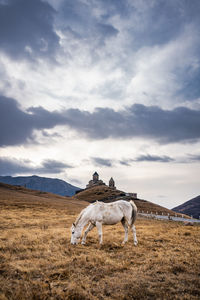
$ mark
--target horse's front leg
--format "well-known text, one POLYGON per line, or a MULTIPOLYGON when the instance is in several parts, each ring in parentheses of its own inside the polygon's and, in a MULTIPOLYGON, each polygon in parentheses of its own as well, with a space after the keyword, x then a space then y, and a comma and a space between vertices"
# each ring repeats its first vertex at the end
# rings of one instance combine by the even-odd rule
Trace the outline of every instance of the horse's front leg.
POLYGON ((103 242, 103 238, 102 229, 102 223, 100 222, 96 222, 96 226, 98 231, 99 236, 99 240, 100 246, 103 242))
POLYGON ((86 241, 87 233, 88 235, 89 231, 90 231, 96 226, 94 224, 90 223, 85 231, 83 236, 81 244, 82 243, 84 245, 86 241))

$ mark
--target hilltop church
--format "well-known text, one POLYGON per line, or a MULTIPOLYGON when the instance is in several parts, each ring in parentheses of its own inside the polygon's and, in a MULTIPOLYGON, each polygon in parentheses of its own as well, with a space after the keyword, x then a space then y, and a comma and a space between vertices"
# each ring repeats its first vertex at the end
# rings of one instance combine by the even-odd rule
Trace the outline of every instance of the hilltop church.
MULTIPOLYGON (((87 185, 86 184, 86 189, 90 188, 94 186, 102 185, 106 185, 103 181, 99 179, 99 175, 96 171, 93 175, 92 181, 91 179, 87 185)), ((109 181, 109 185, 108 186, 113 189, 116 189, 115 184, 115 183, 112 177, 111 177, 109 181)))

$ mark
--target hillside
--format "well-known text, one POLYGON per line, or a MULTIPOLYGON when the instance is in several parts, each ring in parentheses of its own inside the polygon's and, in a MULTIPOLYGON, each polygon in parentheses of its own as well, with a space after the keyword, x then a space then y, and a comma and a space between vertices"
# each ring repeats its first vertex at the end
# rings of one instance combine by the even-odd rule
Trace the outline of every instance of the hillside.
POLYGON ((34 175, 32 176, 17 177, 5 176, 0 176, 0 182, 12 185, 23 186, 30 189, 37 190, 44 192, 47 192, 56 194, 64 196, 70 196, 74 195, 77 190, 79 190, 79 188, 68 183, 63 180, 50 178, 36 176, 34 175))
POLYGON ((131 231, 129 235, 129 241, 124 246, 121 243, 125 234, 121 224, 103 227, 103 245, 99 247, 97 229, 92 230, 88 235, 86 245, 80 245, 75 246, 70 244, 70 228, 79 213, 89 203, 76 199, 27 189, 23 187, 10 186, 5 184, 0 184, 0 299, 8 300, 45 300, 50 299, 65 300, 69 299, 96 300, 103 299, 107 300, 128 299, 140 300, 145 299, 199 299, 200 295, 199 258, 199 245, 200 241, 199 226, 184 226, 183 223, 140 218, 136 220, 136 228, 139 245, 134 247, 131 231))
POLYGON ((179 214, 174 211, 168 209, 153 203, 146 200, 138 199, 129 196, 125 196, 125 193, 121 191, 112 189, 107 186, 98 186, 82 191, 75 195, 71 197, 66 197, 50 193, 33 190, 20 186, 14 186, 2 183, 0 183, 0 205, 6 201, 10 205, 15 206, 26 207, 32 205, 38 204, 46 206, 60 206, 73 210, 73 207, 78 208, 79 211, 88 205, 88 202, 92 203, 97 200, 101 201, 108 202, 114 201, 118 199, 123 199, 128 200, 133 199, 137 207, 139 212, 149 212, 167 215, 168 213, 171 215, 179 214))
POLYGON ((196 197, 172 209, 174 211, 180 213, 186 214, 190 216, 192 215, 193 217, 198 219, 200 215, 200 195, 196 197))
POLYGON ((61 207, 72 210, 75 209, 82 209, 88 204, 84 202, 80 202, 69 197, 60 196, 55 194, 28 189, 20 186, 14 186, 2 183, 0 183, 0 206, 8 207, 25 208, 37 206, 41 206, 41 208, 46 207, 61 207))
POLYGON ((72 197, 72 199, 76 199, 82 201, 93 202, 97 200, 101 201, 108 202, 114 201, 118 199, 123 199, 128 200, 133 199, 137 207, 139 212, 145 211, 144 212, 163 214, 167 215, 168 213, 172 216, 176 214, 176 213, 171 210, 168 209, 153 203, 146 200, 138 199, 133 198, 135 197, 128 196, 125 192, 118 190, 114 190, 110 188, 107 186, 102 185, 100 186, 96 186, 79 192, 72 197))

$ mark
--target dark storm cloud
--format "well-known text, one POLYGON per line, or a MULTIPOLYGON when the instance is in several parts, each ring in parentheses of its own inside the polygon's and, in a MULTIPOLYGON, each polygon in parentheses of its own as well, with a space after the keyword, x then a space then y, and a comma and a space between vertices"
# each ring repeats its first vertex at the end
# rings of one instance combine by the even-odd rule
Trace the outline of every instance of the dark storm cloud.
POLYGON ((9 0, 2 3, 0 3, 0 50, 2 50, 8 55, 15 59, 33 58, 40 57, 46 58, 51 57, 52 59, 56 50, 59 46, 59 37, 55 32, 53 26, 53 20, 55 12, 53 8, 46 2, 39 0, 9 0))
POLYGON ((108 37, 109 33, 116 35, 117 30, 112 23, 112 18, 116 16, 123 20, 130 21, 130 23, 126 28, 129 35, 129 44, 136 49, 142 46, 148 46, 162 44, 167 42, 172 39, 175 39, 178 34, 182 31, 185 25, 193 23, 198 24, 200 23, 199 19, 200 5, 198 0, 189 1, 187 0, 178 1, 170 0, 146 1, 148 2, 139 1, 101 0, 90 0, 86 2, 78 0, 67 0, 69 1, 64 1, 60 9, 61 16, 64 24, 70 26, 73 31, 77 33, 82 37, 87 38, 92 36, 98 38, 100 34, 102 40, 103 36, 108 37), (98 26, 101 23, 102 28, 98 26))
POLYGON ((143 3, 139 1, 135 1, 133 5, 135 9, 134 15, 141 21, 140 26, 136 26, 137 29, 131 28, 135 42, 138 46, 144 45, 149 46, 163 44, 171 40, 176 38, 182 31, 186 25, 193 23, 200 24, 199 20, 200 4, 199 0, 190 1, 186 0, 178 1, 171 0, 167 1, 163 0, 159 0, 157 1, 150 1, 143 3))
MULTIPOLYGON (((104 45, 104 41, 108 38, 118 35, 118 30, 111 24, 110 24, 108 19, 105 15, 101 16, 97 16, 94 11, 99 5, 99 3, 89 1, 84 3, 82 2, 84 1, 74 0, 63 1, 60 10, 60 14, 62 21, 60 21, 60 25, 63 30, 67 30, 74 34, 72 35, 79 39, 89 39, 91 48, 97 44, 100 46, 104 45), (63 26, 61 24, 63 21, 63 26)), ((109 8, 109 3, 106 3, 105 7, 105 11, 109 8)))
POLYGON ((29 165, 30 162, 29 161, 19 160, 2 157, 0 159, 0 174, 1 176, 12 175, 19 173, 27 173, 31 172, 32 169, 31 168, 29 165))
POLYGON ((7 145, 11 145, 22 144, 28 140, 28 138, 31 138, 33 129, 34 128, 30 126, 30 116, 19 108, 16 101, 13 99, 0 96, 0 145, 2 146, 7 145))
POLYGON ((112 167, 112 164, 113 166, 112 160, 108 159, 104 159, 99 157, 94 157, 93 156, 92 161, 97 165, 108 167, 112 167))
POLYGON ((119 161, 120 164, 126 166, 130 166, 133 164, 131 163, 140 162, 160 162, 162 163, 175 162, 175 159, 168 156, 163 156, 147 154, 145 155, 141 155, 133 159, 124 159, 119 161))
POLYGON ((72 166, 65 163, 50 159, 42 161, 41 165, 37 166, 33 166, 32 162, 30 160, 26 160, 14 159, 6 157, 0 157, 0 175, 3 176, 9 175, 24 174, 31 174, 35 173, 40 174, 58 174, 64 171, 69 168, 72 168, 72 166))
POLYGON ((131 162, 133 162, 133 160, 132 159, 128 159, 128 161, 126 158, 125 160, 121 160, 118 162, 122 165, 127 166, 131 166, 131 162))
POLYGON ((0 146, 9 145, 17 145, 25 143, 33 139, 34 130, 41 130, 45 129, 52 128, 58 124, 62 124, 62 115, 55 113, 51 113, 41 108, 30 109, 30 112, 26 112, 22 111, 15 100, 7 97, 0 96, 0 146))
POLYGON ((46 160, 45 159, 42 163, 42 166, 39 168, 37 168, 38 172, 41 173, 60 173, 66 169, 68 168, 72 168, 74 167, 70 165, 62 162, 50 159, 46 160))
POLYGON ((97 28, 99 32, 101 32, 104 37, 111 37, 115 35, 117 35, 118 31, 117 29, 112 26, 113 25, 99 23, 98 25, 97 23, 97 28))
POLYGON ((184 83, 182 87, 177 93, 178 97, 180 95, 186 100, 192 100, 197 99, 200 95, 200 68, 197 68, 193 70, 191 65, 191 67, 187 70, 186 76, 184 76, 184 79, 180 74, 180 77, 182 77, 184 83))
MULTIPOLYGON (((89 53, 90 63, 95 65, 103 59, 110 57, 112 58, 113 68, 121 68, 128 77, 133 75, 133 67, 129 58, 142 49, 157 47, 164 47, 168 44, 173 43, 187 32, 186 36, 190 36, 194 40, 189 44, 193 45, 191 50, 186 54, 188 63, 181 66, 174 67, 173 74, 177 79, 177 83, 175 96, 183 99, 190 100, 196 99, 200 96, 199 79, 199 54, 200 40, 198 30, 195 29, 200 27, 200 0, 195 0, 191 1, 185 0, 156 0, 143 1, 137 0, 132 1, 126 0, 90 0, 86 1, 76 0, 63 1, 59 11, 59 28, 64 34, 70 33, 71 39, 78 39, 80 49, 87 49, 89 53), (112 37, 112 49, 108 48, 106 41, 112 37)), ((123 85, 120 90, 119 82, 116 80, 115 86, 105 84, 105 87, 100 87, 98 93, 103 97, 118 99, 126 89, 123 85)), ((74 52, 74 42, 72 48, 69 47, 67 54, 73 58, 74 52)), ((165 63, 163 62, 160 67, 165 70, 165 63)))
POLYGON ((174 159, 168 156, 163 156, 151 155, 147 154, 149 155, 141 155, 137 157, 134 161, 139 162, 165 162, 163 163, 167 162, 171 162, 175 160, 174 159))
POLYGON ((95 0, 96 4, 97 6, 97 4, 103 8, 107 7, 106 8, 105 12, 103 15, 104 19, 105 18, 112 15, 116 14, 120 14, 122 16, 127 16, 130 10, 130 6, 127 0, 123 1, 119 0, 95 0))
POLYGON ((190 142, 195 142, 200 139, 200 110, 194 110, 184 107, 179 107, 172 110, 165 110, 155 106, 146 106, 139 104, 135 104, 125 110, 118 111, 108 108, 97 108, 94 112, 82 111, 78 109, 70 109, 59 111, 55 111, 51 112, 41 107, 30 108, 26 111, 22 111, 15 100, 1 96, 0 99, 0 146, 13 145, 17 145, 25 143, 31 140, 34 142, 34 130, 43 130, 53 128, 58 125, 65 125, 69 128, 75 131, 82 137, 93 139, 99 139, 114 138, 118 139, 141 138, 153 139, 161 143, 190 142))
POLYGON ((189 157, 188 162, 200 162, 200 154, 198 155, 199 154, 195 155, 190 155, 189 154, 188 159, 189 157))
POLYGON ((172 158, 168 156, 164 156, 145 154, 147 155, 141 155, 133 159, 129 158, 131 159, 114 160, 101 158, 99 157, 95 157, 91 158, 92 160, 96 165, 108 167, 113 167, 114 163, 116 163, 124 166, 128 166, 128 167, 132 165, 132 163, 143 162, 157 162, 164 163, 175 162, 175 159, 172 158))
POLYGON ((179 1, 169 0, 168 1, 162 0, 155 1, 150 1, 146 2, 138 1, 133 1, 132 6, 131 14, 133 18, 136 22, 135 26, 130 27, 130 33, 132 33, 133 41, 136 47, 158 45, 166 43, 171 40, 173 40, 183 31, 186 26, 193 24, 199 26, 200 22, 199 16, 200 10, 200 4, 199 0, 190 1, 186 0, 179 1))
POLYGON ((189 141, 193 141, 200 138, 200 111, 189 109, 184 107, 180 107, 173 110, 164 110, 156 106, 152 106, 148 107, 143 105, 135 104, 123 111, 119 111, 117 112, 108 108, 98 108, 92 113, 71 109, 66 112, 66 124, 77 131, 82 132, 87 136, 94 139, 104 139, 109 137, 122 139, 127 138, 138 137, 154 139, 162 143, 184 142, 189 141))

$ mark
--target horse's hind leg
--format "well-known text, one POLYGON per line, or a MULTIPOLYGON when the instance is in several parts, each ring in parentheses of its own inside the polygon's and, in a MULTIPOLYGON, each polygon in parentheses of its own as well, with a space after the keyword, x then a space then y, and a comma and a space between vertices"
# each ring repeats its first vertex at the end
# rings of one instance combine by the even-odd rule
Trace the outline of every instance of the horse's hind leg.
POLYGON ((131 229, 133 233, 134 244, 136 247, 138 243, 136 233, 136 229, 134 223, 131 227, 131 229))
POLYGON ((128 241, 128 225, 124 217, 121 221, 122 224, 124 228, 125 232, 124 241, 121 243, 124 244, 128 241))
POLYGON ((96 222, 96 226, 98 231, 99 236, 99 240, 100 246, 103 242, 102 229, 102 223, 98 222, 96 222))
POLYGON ((95 225, 91 223, 90 223, 84 233, 84 235, 82 239, 82 244, 85 244, 87 235, 89 232, 90 231, 95 227, 95 225))

